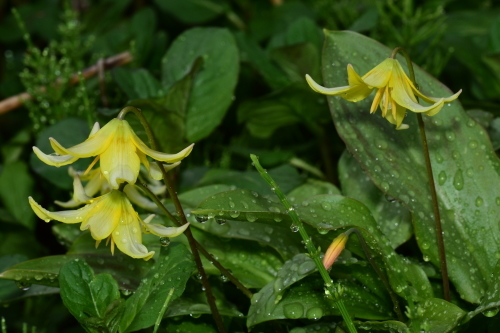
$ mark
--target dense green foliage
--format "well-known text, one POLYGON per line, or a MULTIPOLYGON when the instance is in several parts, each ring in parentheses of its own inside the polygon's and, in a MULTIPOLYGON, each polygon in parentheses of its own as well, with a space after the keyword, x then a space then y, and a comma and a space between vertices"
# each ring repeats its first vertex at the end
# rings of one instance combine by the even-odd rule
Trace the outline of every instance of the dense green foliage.
MULTIPOLYGON (((96 247, 89 231, 79 231, 79 226, 39 220, 27 202, 29 195, 50 211, 60 210, 53 200, 68 201, 73 188, 68 166, 57 168, 44 164, 33 154, 32 145, 49 154, 51 136, 67 147, 85 141, 95 121, 103 126, 128 105, 140 108, 150 124, 162 152, 174 153, 195 142, 194 150, 171 174, 195 239, 254 294, 250 300, 208 258, 201 258, 227 332, 347 332, 340 312, 325 295, 323 282, 287 211, 251 163, 249 155, 254 153, 288 198, 314 244, 324 252, 335 237, 353 226, 359 229, 329 272, 333 281, 343 287, 342 299, 359 332, 497 332, 500 323, 500 165, 497 154, 500 144, 500 9, 493 1, 329 0, 240 0, 70 1, 39 0, 30 2, 0 2, 0 100, 26 91, 34 97, 17 110, 5 110, 0 102, 0 315, 3 332, 151 332, 159 324, 158 332, 218 332, 185 235, 169 240, 146 234, 142 242, 157 254, 149 261, 133 259, 116 250, 113 256, 108 246, 96 247), (385 59, 397 45, 411 53, 420 90, 427 95, 441 97, 463 89, 459 100, 448 104, 434 117, 424 117, 442 219, 451 285, 451 302, 444 301, 430 192, 415 114, 409 112, 404 120, 411 128, 397 132, 379 113, 369 115, 373 95, 357 103, 317 94, 305 83, 305 73, 329 88, 347 85, 346 67, 349 63, 362 75, 385 59), (122 66, 97 67, 93 76, 85 78, 84 69, 129 50, 134 60, 122 66)), ((146 132, 132 112, 125 118, 146 143, 146 132)), ((155 223, 171 225, 163 211, 154 207, 155 223)), ((160 196, 167 209, 176 216, 173 200, 165 193, 160 196)), ((86 157, 71 166, 84 171, 92 160, 86 157)), ((143 219, 150 211, 136 207, 143 219)))

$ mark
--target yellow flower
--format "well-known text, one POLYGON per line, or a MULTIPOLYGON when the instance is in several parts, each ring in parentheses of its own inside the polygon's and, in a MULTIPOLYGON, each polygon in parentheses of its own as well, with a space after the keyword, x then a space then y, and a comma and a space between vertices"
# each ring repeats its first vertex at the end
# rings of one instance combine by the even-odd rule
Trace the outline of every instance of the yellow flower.
MULTIPOLYGON (((66 208, 74 208, 90 200, 99 192, 102 195, 109 192, 111 189, 107 181, 102 174, 100 168, 94 169, 87 173, 75 171, 71 166, 68 171, 70 176, 73 177, 73 198, 66 202, 56 200, 55 203, 60 206, 66 208), (87 182, 84 187, 81 182, 82 180, 87 182)), ((155 210, 158 208, 156 204, 141 194, 136 185, 128 184, 124 187, 124 191, 131 202, 142 208, 149 210, 155 210)), ((166 185, 159 185, 157 180, 148 179, 154 183, 148 185, 149 189, 156 195, 164 193, 166 189, 166 185)), ((169 165, 165 165, 167 172, 181 163, 180 162, 169 165)))
POLYGON ((115 243, 119 250, 133 258, 142 258, 147 261, 154 255, 154 251, 148 251, 146 247, 142 244, 142 232, 151 233, 161 237, 174 237, 179 235, 185 231, 189 224, 186 224, 180 227, 166 227, 162 225, 149 223, 154 216, 153 214, 143 221, 139 216, 132 206, 125 193, 117 190, 114 190, 102 196, 89 200, 89 204, 77 210, 71 210, 56 212, 50 212, 42 207, 29 196, 29 202, 33 210, 37 216, 46 222, 52 220, 56 220, 65 223, 82 223, 79 229, 84 230, 89 229, 92 237, 96 240, 96 248, 102 240, 108 237, 111 242, 111 252, 114 253, 115 243))
POLYGON ((383 115, 389 122, 396 125, 396 129, 405 129, 409 126, 402 123, 407 110, 432 116, 436 114, 442 109, 443 105, 456 99, 460 95, 461 90, 452 96, 445 98, 436 98, 423 95, 414 85, 408 77, 400 64, 396 59, 388 58, 367 73, 361 77, 356 73, 351 64, 347 65, 348 79, 348 86, 333 88, 326 88, 318 84, 307 74, 306 79, 311 88, 315 91, 327 95, 337 95, 349 101, 357 102, 367 97, 375 88, 379 89, 377 90, 369 113, 374 113, 379 105, 383 115), (419 97, 427 103, 432 104, 429 106, 423 106, 419 104, 415 95, 419 97))
POLYGON ((54 139, 50 138, 51 145, 57 155, 47 155, 40 151, 37 147, 33 147, 35 154, 46 164, 58 167, 72 163, 80 158, 84 158, 94 156, 98 156, 91 165, 89 169, 100 159, 100 165, 103 176, 107 179, 112 189, 118 189, 122 182, 135 183, 140 169, 140 163, 144 164, 153 179, 161 179, 162 175, 157 165, 149 162, 146 156, 147 155, 158 161, 173 163, 177 162, 188 156, 192 150, 194 144, 192 144, 177 154, 167 154, 150 149, 134 132, 127 121, 115 118, 102 128, 96 123, 90 134, 89 138, 82 143, 70 148, 65 148, 54 139))
POLYGON ((325 268, 328 269, 331 267, 340 254, 344 249, 347 241, 351 232, 350 230, 346 232, 341 234, 337 237, 336 237, 328 248, 324 256, 322 261, 325 268))

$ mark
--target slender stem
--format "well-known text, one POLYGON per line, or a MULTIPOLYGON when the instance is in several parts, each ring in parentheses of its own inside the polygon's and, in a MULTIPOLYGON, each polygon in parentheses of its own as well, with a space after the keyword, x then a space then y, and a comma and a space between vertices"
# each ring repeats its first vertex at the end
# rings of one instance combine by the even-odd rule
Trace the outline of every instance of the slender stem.
MULTIPOLYGON (((225 333, 226 331, 224 324, 217 307, 208 278, 202 264, 196 243, 196 242, 190 229, 188 228, 184 233, 187 237, 194 259, 198 272, 201 276, 201 280, 214 320, 220 333, 225 333)), ((140 110, 131 106, 126 106, 119 114, 117 118, 122 120, 128 112, 133 112, 138 117, 146 132, 152 149, 154 150, 158 150, 155 139, 149 124, 140 110)), ((183 225, 188 223, 181 205, 178 199, 177 194, 173 189, 172 185, 168 178, 162 162, 157 161, 157 164, 163 175, 163 179, 166 185, 170 195, 176 207, 177 213, 183 225)))
POLYGON ((355 327, 342 299, 342 290, 339 286, 335 287, 319 256, 319 252, 316 248, 306 231, 293 206, 290 204, 278 185, 260 164, 256 155, 251 154, 250 157, 255 167, 263 179, 270 185, 272 190, 278 197, 285 208, 292 221, 292 227, 297 228, 311 257, 316 265, 320 274, 325 282, 325 292, 334 303, 334 304, 339 310, 347 326, 350 333, 354 333, 357 332, 355 327))
MULTIPOLYGON (((437 239, 439 256, 441 269, 442 279, 444 298, 446 301, 450 301, 450 289, 448 272, 443 234, 438 201, 431 163, 423 118, 421 113, 417 113, 418 124, 423 147, 425 161, 428 177, 432 200, 435 222, 436 235, 437 239)), ((418 90, 418 84, 417 84, 413 67, 409 54, 403 48, 399 47, 394 49, 391 55, 391 58, 395 58, 396 54, 400 52, 404 55, 409 71, 410 79, 418 90)))
MULTIPOLYGON (((253 295, 251 291, 244 286, 238 279, 217 260, 198 242, 196 240, 196 245, 199 251, 225 276, 244 294, 250 299, 251 299, 253 295)), ((146 192, 150 197, 165 214, 171 220, 179 226, 183 225, 166 209, 157 196, 144 184, 138 182, 136 184, 146 191, 146 192)))
POLYGON ((175 288, 171 288, 164 303, 156 321, 154 328, 153 333, 156 333, 158 329, 164 314, 173 295, 175 288))

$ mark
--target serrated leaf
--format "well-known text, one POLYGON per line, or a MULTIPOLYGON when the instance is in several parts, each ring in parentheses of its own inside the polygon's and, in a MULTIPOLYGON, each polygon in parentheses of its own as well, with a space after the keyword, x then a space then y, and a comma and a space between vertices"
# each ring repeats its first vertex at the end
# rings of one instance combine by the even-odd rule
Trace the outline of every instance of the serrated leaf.
POLYGON ((394 249, 408 240, 413 235, 413 228, 411 222, 411 214, 400 202, 394 199, 387 198, 385 194, 377 188, 361 168, 358 162, 348 152, 344 152, 339 162, 339 176, 344 195, 360 201, 369 208, 378 225, 390 241, 394 249))
MULTIPOLYGON (((453 102, 444 106, 443 110, 433 117, 424 117, 432 164, 443 225, 449 275, 462 298, 470 302, 478 303, 488 287, 489 277, 500 254, 500 246, 496 236, 500 232, 497 218, 500 200, 500 165, 485 131, 466 114, 458 102, 453 102)), ((331 111, 338 132, 352 153, 368 173, 376 185, 389 195, 403 202, 413 214, 416 238, 422 252, 435 266, 440 267, 436 242, 435 226, 422 149, 415 114, 409 114, 404 121, 411 126, 408 130, 398 131, 378 114, 369 116, 370 98, 358 103, 347 102, 335 97, 328 97, 331 111)), ((391 51, 370 38, 351 32, 327 32, 323 58, 323 72, 326 87, 345 86, 346 67, 349 62, 362 75, 389 56, 391 51), (353 52, 361 55, 353 58, 353 52)), ((450 96, 451 92, 419 68, 415 67, 417 81, 423 93, 434 96, 450 96)), ((401 62, 405 67, 405 62, 401 56, 401 62)))
POLYGON ((141 282, 141 284, 135 293, 127 299, 123 306, 123 314, 120 321, 120 332, 131 332, 154 325, 171 288, 175 288, 170 301, 176 300, 183 293, 187 280, 195 270, 195 266, 190 254, 186 247, 180 244, 173 244, 167 247, 162 247, 159 258, 147 275, 141 282))
POLYGON ((120 299, 120 294, 117 283, 110 274, 100 274, 95 276, 91 267, 83 261, 77 259, 69 262, 62 267, 59 274, 59 281, 61 297, 65 305, 68 309, 79 322, 83 323, 85 319, 93 317, 101 319, 104 319, 106 308, 115 300, 120 299))
POLYGON ((197 74, 194 79, 186 116, 186 139, 191 142, 196 142, 210 134, 220 123, 233 99, 233 94, 237 81, 239 67, 238 50, 233 37, 228 30, 217 28, 193 28, 183 33, 175 40, 163 59, 162 78, 164 89, 168 90, 176 82, 180 80, 188 74, 192 67, 193 62, 199 57, 203 57, 203 67, 197 74))

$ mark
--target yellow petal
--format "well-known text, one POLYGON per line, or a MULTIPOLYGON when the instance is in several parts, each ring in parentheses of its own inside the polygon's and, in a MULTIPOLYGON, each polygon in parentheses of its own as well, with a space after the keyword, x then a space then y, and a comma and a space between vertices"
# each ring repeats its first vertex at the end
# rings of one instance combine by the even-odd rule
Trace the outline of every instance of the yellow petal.
POLYGON ((149 232, 157 236, 164 237, 175 237, 181 234, 189 227, 189 223, 185 224, 180 227, 167 227, 159 224, 151 223, 146 223, 148 224, 143 224, 143 225, 147 232, 149 232))
MULTIPOLYGON (((163 179, 163 175, 159 167, 156 163, 151 163, 148 168, 149 174, 152 179, 159 180, 163 179)), ((169 171, 181 164, 181 161, 171 164, 163 164, 164 169, 168 172, 169 171)))
POLYGON ((88 213, 80 228, 81 230, 90 229, 91 236, 96 240, 101 240, 107 238, 123 219, 124 212, 123 207, 126 203, 130 204, 123 193, 119 191, 111 191, 111 192, 96 199, 92 204, 88 205, 88 213))
POLYGON ((92 199, 92 198, 87 195, 78 175, 75 175, 73 183, 73 190, 74 188, 73 199, 77 202, 86 202, 92 199))
POLYGON ((64 208, 74 208, 79 206, 83 204, 80 202, 76 202, 75 200, 71 199, 69 201, 65 202, 60 201, 56 200, 55 199, 54 203, 64 208))
POLYGON ((383 95, 386 89, 387 88, 380 88, 376 93, 370 109, 370 113, 374 113, 376 110, 381 101, 383 95))
MULTIPOLYGON (((98 172, 94 172, 88 173, 92 176, 88 179, 88 181, 84 188, 85 192, 88 196, 92 197, 96 195, 100 189, 102 189, 103 185, 106 181, 100 170, 100 168, 93 170, 98 172)), ((81 179, 83 178, 82 176, 81 179)))
POLYGON ((140 162, 139 157, 136 152, 136 148, 127 136, 121 137, 117 135, 106 151, 101 154, 101 160, 100 165, 102 173, 109 183, 112 189, 119 189, 120 183, 125 182, 133 184, 136 182, 140 169, 140 162))
POLYGON ((381 88, 387 85, 392 75, 394 64, 396 60, 388 58, 367 73, 362 77, 363 82, 370 87, 381 88))
POLYGON ((98 122, 95 122, 91 131, 89 135, 89 137, 93 136, 95 134, 100 130, 100 126, 98 122))
POLYGON ((131 202, 132 202, 142 208, 149 210, 154 210, 158 208, 156 204, 147 198, 139 192, 135 185, 129 184, 125 186, 124 191, 131 202))
POLYGON ((40 149, 35 146, 33 146, 33 150, 36 156, 43 162, 49 165, 58 167, 70 164, 78 160, 78 157, 77 157, 70 155, 48 155, 43 153, 40 149))
POLYGON ((393 111, 391 112, 386 114, 385 118, 392 124, 396 125, 396 130, 401 130, 409 128, 410 127, 406 124, 402 124, 403 119, 404 120, 406 112, 406 109, 396 104, 393 104, 393 111))
POLYGON ((51 212, 45 209, 35 202, 33 198, 29 196, 29 202, 31 207, 35 213, 38 217, 48 223, 51 220, 56 220, 61 222, 70 224, 74 223, 78 223, 82 221, 86 215, 88 210, 88 205, 82 208, 77 210, 71 210, 55 212, 51 212))
POLYGON ((306 75, 306 79, 309 85, 314 91, 327 95, 337 95, 349 101, 357 102, 367 97, 371 92, 373 90, 364 84, 362 84, 351 86, 346 86, 334 88, 326 88, 318 84, 308 75, 306 75))
POLYGON ((113 138, 115 132, 120 125, 121 121, 117 119, 113 119, 107 124, 102 128, 83 142, 70 148, 65 148, 61 145, 53 138, 49 138, 51 145, 55 152, 61 155, 70 155, 81 158, 95 156, 100 154, 105 151, 113 138))
POLYGON ((129 203, 125 213, 123 214, 122 218, 123 224, 121 221, 115 230, 112 234, 113 241, 122 252, 134 258, 141 258, 145 260, 149 260, 154 255, 154 251, 148 251, 146 247, 142 243, 142 234, 141 232, 139 218, 129 203))

